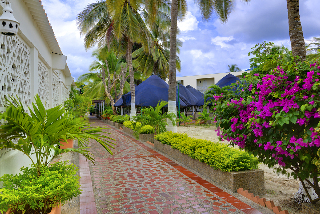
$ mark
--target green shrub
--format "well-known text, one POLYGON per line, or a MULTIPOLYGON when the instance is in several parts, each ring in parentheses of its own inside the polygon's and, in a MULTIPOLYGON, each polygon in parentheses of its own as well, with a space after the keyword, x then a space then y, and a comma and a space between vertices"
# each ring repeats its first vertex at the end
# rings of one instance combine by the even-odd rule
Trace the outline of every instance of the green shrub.
POLYGON ((79 176, 76 176, 77 168, 75 165, 67 165, 66 162, 58 162, 48 167, 41 167, 41 175, 37 176, 37 169, 35 168, 21 167, 21 173, 17 175, 7 174, 3 175, 0 179, 3 184, 3 188, 0 188, 0 213, 5 212, 10 208, 16 213, 19 211, 23 213, 49 213, 53 207, 57 206, 60 202, 63 204, 72 198, 81 194, 79 180, 79 176))
POLYGON ((124 126, 128 128, 133 130, 134 129, 133 125, 133 121, 125 121, 123 124, 124 126))
POLYGON ((227 172, 236 171, 243 171, 248 170, 257 169, 258 165, 258 159, 252 155, 248 154, 248 153, 235 148, 228 147, 228 145, 220 143, 215 143, 210 141, 199 139, 191 138, 186 135, 188 134, 182 134, 170 132, 167 132, 156 135, 156 139, 162 143, 170 145, 173 149, 177 149, 183 153, 189 156, 202 162, 206 163, 215 169, 227 172))
POLYGON ((180 114, 180 118, 176 120, 178 121, 176 122, 179 122, 180 124, 180 122, 184 124, 184 126, 187 126, 187 124, 192 122, 192 115, 186 116, 184 114, 180 114))
POLYGON ((130 118, 129 115, 116 115, 115 117, 114 115, 113 121, 118 123, 122 124, 126 121, 129 121, 130 118))
POLYGON ((153 129, 155 128, 149 125, 144 125, 144 127, 143 125, 139 131, 140 134, 154 134, 155 130, 153 129))

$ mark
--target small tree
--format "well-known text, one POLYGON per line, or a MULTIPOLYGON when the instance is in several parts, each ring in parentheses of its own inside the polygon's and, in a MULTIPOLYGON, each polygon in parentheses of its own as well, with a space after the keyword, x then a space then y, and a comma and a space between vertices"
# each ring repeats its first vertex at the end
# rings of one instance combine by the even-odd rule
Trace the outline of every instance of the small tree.
POLYGON ((316 63, 311 64, 307 71, 304 63, 297 64, 292 64, 290 70, 286 71, 279 67, 275 69, 268 74, 262 74, 254 72, 251 74, 246 74, 242 83, 235 84, 231 87, 221 88, 214 86, 212 92, 214 93, 212 101, 214 108, 213 114, 218 128, 218 136, 229 141, 233 145, 237 145, 241 148, 258 156, 259 160, 271 167, 279 165, 278 171, 292 176, 300 180, 311 203, 316 203, 320 198, 312 198, 305 184, 311 187, 318 196, 320 196, 320 191, 319 180, 320 172, 314 161, 318 158, 317 152, 320 146, 320 93, 319 89, 320 83, 320 66, 316 63), (287 172, 288 169, 292 170, 292 173, 287 172))

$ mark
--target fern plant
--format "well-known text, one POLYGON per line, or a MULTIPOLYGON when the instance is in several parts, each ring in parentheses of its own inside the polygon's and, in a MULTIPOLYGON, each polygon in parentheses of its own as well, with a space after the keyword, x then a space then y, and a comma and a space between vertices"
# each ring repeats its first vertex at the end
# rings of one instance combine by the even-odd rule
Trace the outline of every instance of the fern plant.
POLYGON ((32 103, 32 109, 29 107, 30 116, 25 110, 20 100, 13 97, 5 98, 6 102, 6 111, 0 114, 0 119, 4 119, 6 122, 0 125, 0 149, 8 148, 21 151, 23 153, 32 161, 32 164, 37 170, 38 177, 41 173, 40 169, 44 166, 46 167, 49 165, 51 158, 63 153, 72 151, 77 152, 83 155, 89 160, 94 162, 94 158, 88 149, 88 141, 91 139, 95 140, 100 144, 111 154, 113 153, 110 149, 114 143, 110 141, 112 139, 99 133, 103 131, 101 127, 90 127, 90 124, 82 118, 75 118, 67 113, 64 107, 61 105, 46 110, 43 105, 38 95, 35 95, 35 103, 32 103), (61 138, 66 141, 69 139, 78 139, 79 149, 71 149, 61 150, 59 147, 61 138), (52 151, 54 151, 53 157, 52 155, 52 151))

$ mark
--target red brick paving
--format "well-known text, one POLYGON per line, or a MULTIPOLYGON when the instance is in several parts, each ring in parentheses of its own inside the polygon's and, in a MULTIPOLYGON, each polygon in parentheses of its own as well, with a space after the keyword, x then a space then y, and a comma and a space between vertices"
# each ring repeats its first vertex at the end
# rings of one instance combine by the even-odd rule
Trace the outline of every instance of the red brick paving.
MULTIPOLYGON (((90 143, 90 150, 93 154, 96 160, 96 164, 89 163, 96 206, 96 213, 102 214, 107 213, 147 213, 151 214, 162 213, 200 213, 204 214, 219 213, 236 213, 257 214, 260 212, 220 189, 193 173, 138 141, 128 136, 121 131, 105 124, 99 120, 91 118, 92 125, 105 126, 109 128, 110 137, 114 138, 116 141, 115 149, 113 149, 114 155, 111 155, 104 150, 102 146, 95 142, 90 143)), ((80 209, 87 205, 80 199, 80 209)), ((81 166, 84 162, 80 160, 80 171, 81 166)), ((82 194, 86 194, 84 190, 82 194)))

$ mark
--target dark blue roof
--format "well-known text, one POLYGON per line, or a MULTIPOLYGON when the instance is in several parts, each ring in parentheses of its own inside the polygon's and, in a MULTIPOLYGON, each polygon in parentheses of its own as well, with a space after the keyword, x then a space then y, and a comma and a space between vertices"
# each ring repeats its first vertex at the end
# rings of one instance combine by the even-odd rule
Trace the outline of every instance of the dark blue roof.
POLYGON ((203 106, 204 104, 204 94, 198 90, 189 85, 185 87, 197 98, 196 106, 203 106))
POLYGON ((219 82, 215 84, 220 87, 220 88, 231 85, 233 83, 237 83, 235 82, 240 81, 240 79, 231 74, 228 74, 219 81, 217 81, 219 82))
MULTIPOLYGON (((150 106, 155 107, 158 103, 159 102, 164 101, 168 101, 168 92, 169 86, 166 82, 156 75, 152 75, 142 83, 135 87, 135 102, 136 106, 148 107, 150 106)), ((119 100, 118 101, 114 106, 118 107, 123 106, 130 106, 131 104, 131 92, 129 92, 121 97, 123 98, 119 100)), ((180 95, 180 106, 182 107, 186 107, 191 105, 189 99, 182 95, 180 95)), ((177 104, 178 106, 178 101, 177 104)))

